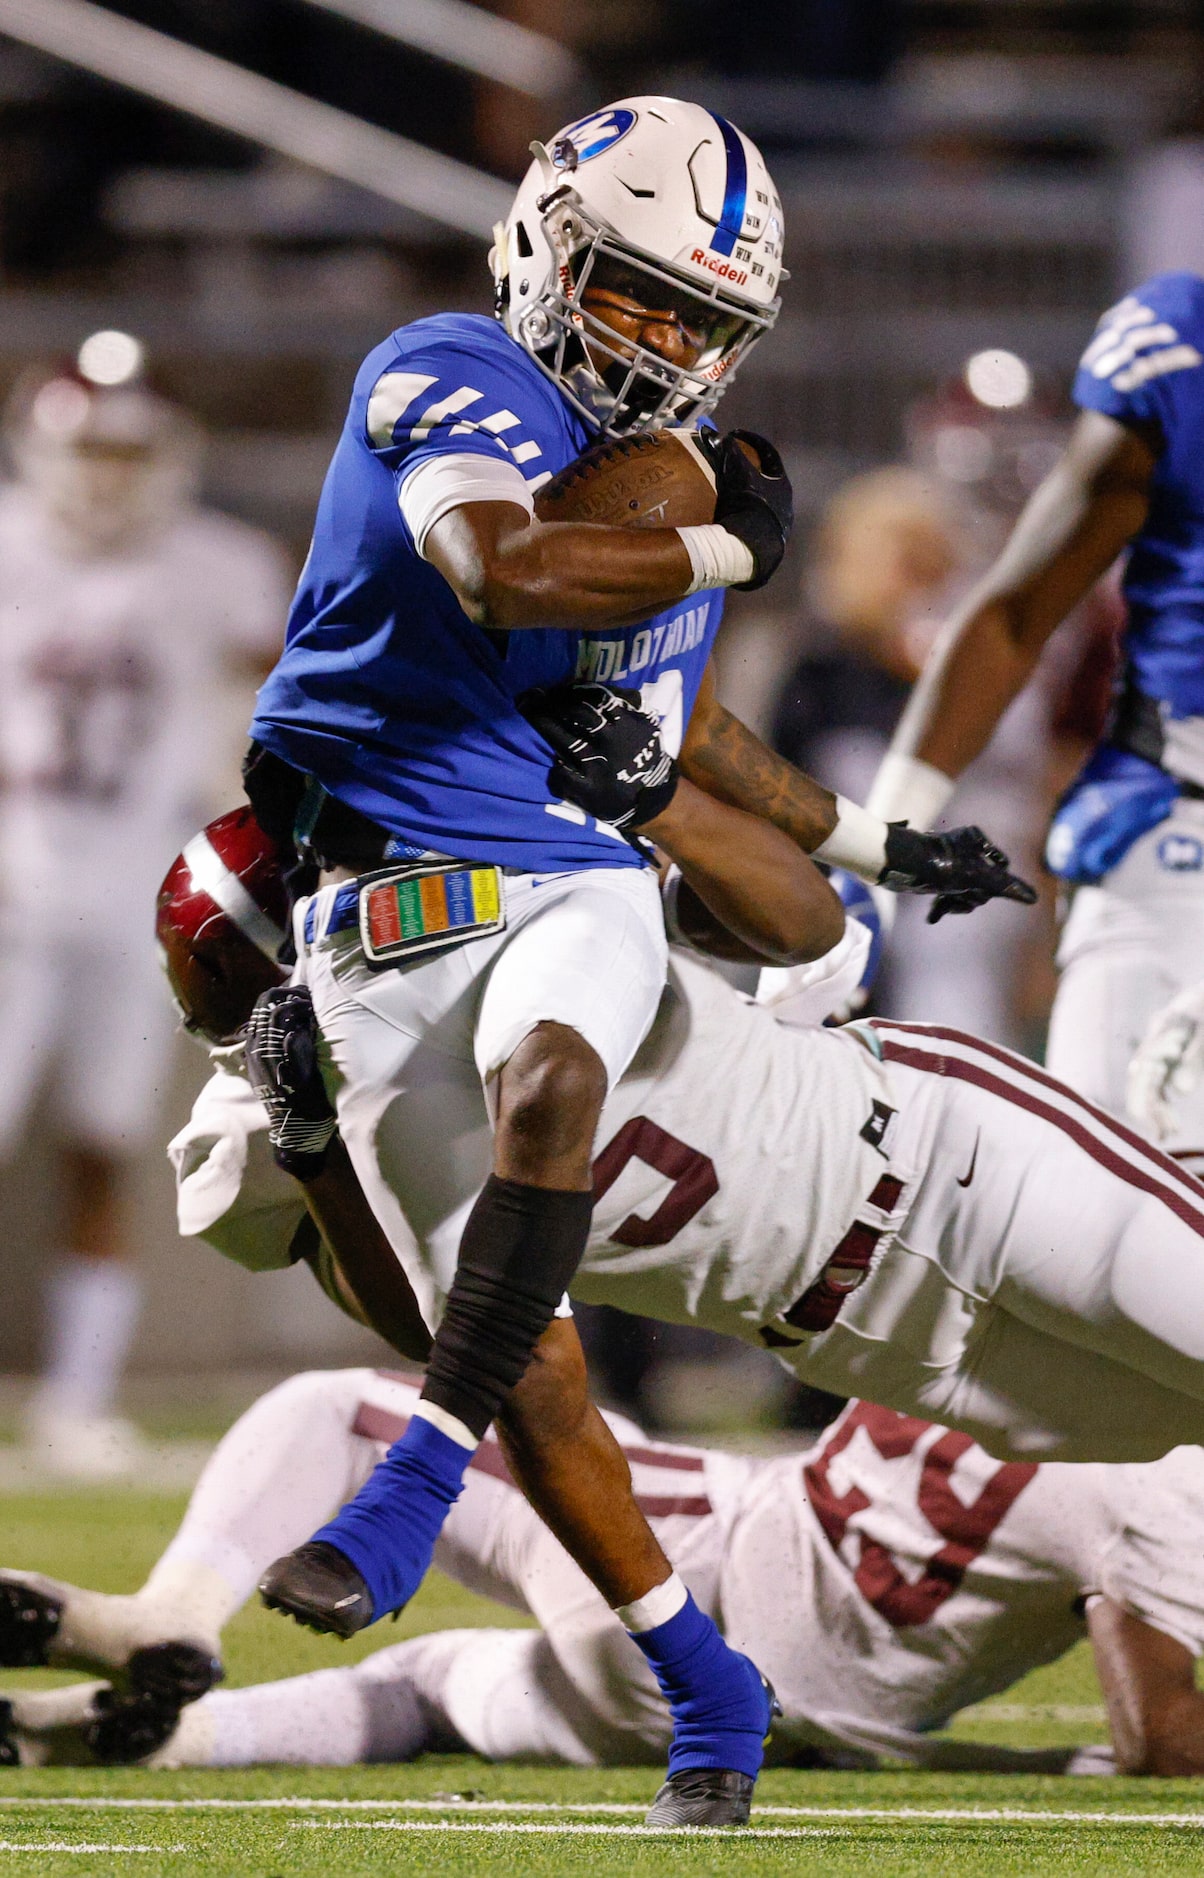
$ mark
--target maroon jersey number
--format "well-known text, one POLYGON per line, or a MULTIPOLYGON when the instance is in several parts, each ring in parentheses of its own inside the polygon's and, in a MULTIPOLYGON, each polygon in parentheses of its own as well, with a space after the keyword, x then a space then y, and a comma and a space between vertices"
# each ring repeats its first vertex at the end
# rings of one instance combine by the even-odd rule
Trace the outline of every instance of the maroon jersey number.
POLYGON ((649 1219, 631 1213, 611 1236, 615 1242, 632 1247, 655 1247, 668 1244, 719 1190, 719 1181, 710 1158, 680 1141, 647 1118, 639 1115, 626 1123, 595 1161, 593 1195, 596 1204, 610 1188, 630 1161, 636 1157, 675 1183, 649 1219))
MULTIPOLYGON (((997 1527, 1037 1471, 1036 1464, 1008 1463, 1000 1465, 970 1506, 951 1489, 950 1476, 957 1461, 974 1443, 969 1435, 948 1430, 925 1452, 916 1500, 920 1511, 945 1542, 929 1559, 920 1578, 907 1578, 889 1549, 862 1533, 853 1534, 860 1551, 853 1578, 865 1599, 895 1628, 924 1624, 959 1586, 967 1568, 983 1550, 997 1527)), ((933 1424, 867 1403, 859 1403, 842 1421, 803 1474, 810 1503, 832 1547, 839 1550, 855 1515, 872 1504, 868 1496, 855 1486, 842 1496, 836 1493, 829 1478, 832 1461, 862 1429, 884 1459, 908 1456, 933 1424)))

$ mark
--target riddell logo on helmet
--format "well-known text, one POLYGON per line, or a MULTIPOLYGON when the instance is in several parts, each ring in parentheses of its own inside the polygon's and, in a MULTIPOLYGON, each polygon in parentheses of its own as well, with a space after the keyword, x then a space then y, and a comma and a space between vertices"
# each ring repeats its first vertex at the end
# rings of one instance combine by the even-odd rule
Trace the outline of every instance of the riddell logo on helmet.
POLYGON ((747 271, 715 257, 700 248, 694 248, 690 258, 695 263, 701 265, 720 277, 729 279, 738 284, 745 284, 748 279, 747 271))

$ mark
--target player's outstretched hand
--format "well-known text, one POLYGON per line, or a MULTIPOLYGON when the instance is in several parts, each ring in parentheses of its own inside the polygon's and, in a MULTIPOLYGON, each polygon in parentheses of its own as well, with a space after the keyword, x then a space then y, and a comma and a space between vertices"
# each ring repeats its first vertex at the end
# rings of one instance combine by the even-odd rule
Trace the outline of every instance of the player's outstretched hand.
POLYGON ((751 431, 736 430, 710 442, 715 433, 699 432, 699 439, 707 447, 716 473, 716 505, 713 519, 748 546, 756 566, 753 578, 740 584, 742 590, 753 590, 765 585, 781 563, 793 523, 793 499, 791 485, 779 452, 767 439, 751 431))
POLYGON ((323 1084, 318 1061, 318 1027, 309 990, 300 985, 270 987, 257 999, 245 1032, 245 1051, 248 1075, 269 1116, 268 1137, 278 1166, 302 1182, 314 1178, 323 1170, 329 1145, 337 1129, 337 1119, 323 1084))
POLYGON ((1126 1107, 1131 1118, 1156 1141, 1166 1141, 1176 1130, 1175 1104, 1194 1092, 1204 1071, 1204 981, 1175 996, 1154 1015, 1127 1069, 1126 1107))
POLYGON ((970 825, 939 834, 917 832, 903 822, 889 824, 886 846, 886 864, 879 876, 879 884, 897 893, 914 893, 934 896, 927 923, 935 923, 947 913, 965 914, 998 897, 1033 905, 1038 895, 1030 885, 1010 872, 1008 856, 993 845, 979 828, 970 825))
POLYGON ((678 783, 677 765, 662 746, 658 719, 641 708, 639 692, 584 681, 529 692, 519 699, 519 708, 556 753, 548 780, 555 793, 600 821, 618 828, 635 830, 667 808, 678 783))

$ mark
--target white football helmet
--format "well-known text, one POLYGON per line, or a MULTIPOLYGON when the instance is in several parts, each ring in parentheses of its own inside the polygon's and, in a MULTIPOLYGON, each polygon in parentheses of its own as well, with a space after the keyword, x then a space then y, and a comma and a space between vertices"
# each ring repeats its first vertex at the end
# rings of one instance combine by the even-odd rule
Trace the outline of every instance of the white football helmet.
POLYGON ((20 480, 32 491, 69 551, 84 555, 119 553, 137 546, 169 525, 194 492, 200 466, 201 440, 198 428, 184 412, 138 383, 98 384, 77 373, 63 374, 19 385, 5 414, 6 441, 20 480))
POLYGON ((506 223, 497 226, 492 257, 499 319, 591 425, 609 436, 663 424, 691 425, 713 408, 741 358, 776 321, 782 279, 783 223, 780 199, 758 149, 728 121, 695 104, 649 95, 625 99, 564 128, 547 147, 539 144, 506 223), (650 348, 620 338, 581 303, 591 282, 655 308, 671 305, 703 336, 703 351, 691 366, 672 365, 650 348))

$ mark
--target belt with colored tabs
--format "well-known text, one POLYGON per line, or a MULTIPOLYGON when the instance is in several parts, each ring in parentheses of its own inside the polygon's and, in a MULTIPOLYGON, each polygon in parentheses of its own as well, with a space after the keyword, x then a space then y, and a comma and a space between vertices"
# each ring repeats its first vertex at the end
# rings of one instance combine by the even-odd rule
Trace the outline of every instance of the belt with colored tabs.
MULTIPOLYGON (((366 959, 371 964, 386 965, 431 949, 459 943, 505 929, 505 904, 499 869, 494 865, 453 862, 437 864, 410 864, 372 871, 338 887, 322 927, 323 935, 358 928, 366 959)), ((317 899, 306 908, 304 928, 306 942, 313 945, 319 930, 317 899)))
MULTIPOLYGON (((807 1335, 828 1330, 835 1321, 850 1294, 866 1280, 875 1250, 887 1227, 856 1220, 842 1238, 816 1279, 778 1320, 807 1335)), ((903 1190, 903 1182, 888 1173, 881 1176, 868 1199, 868 1204, 889 1214, 895 1208, 903 1190)), ((770 1348, 798 1347, 799 1339, 783 1335, 770 1325, 760 1329, 761 1340, 770 1348)))

